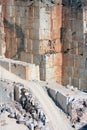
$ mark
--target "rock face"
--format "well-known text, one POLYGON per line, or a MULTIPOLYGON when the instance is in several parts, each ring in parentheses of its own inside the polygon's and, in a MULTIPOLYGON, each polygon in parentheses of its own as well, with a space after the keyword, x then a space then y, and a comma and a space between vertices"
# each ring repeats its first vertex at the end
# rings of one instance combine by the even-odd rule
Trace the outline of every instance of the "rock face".
POLYGON ((39 70, 39 66, 34 64, 27 63, 22 61, 14 60, 2 57, 1 55, 0 57, 0 66, 1 66, 7 70, 15 74, 23 79, 30 80, 39 80, 40 79, 40 75, 38 74, 40 74, 39 70))
POLYGON ((51 0, 46 1, 34 0, 36 1, 22 0, 16 0, 18 1, 13 0, 7 1, 9 0, 4 0, 2 3, 3 8, 4 20, 4 26, 6 45, 6 51, 5 55, 6 57, 20 60, 30 63, 33 63, 40 66, 40 79, 45 80, 51 80, 56 81, 58 80, 61 84, 60 72, 62 68, 62 58, 61 47, 62 45, 60 39, 60 30, 62 22, 61 20, 62 16, 62 9, 61 2, 56 0, 54 1, 49 1, 51 0), (50 54, 50 58, 49 56, 48 54, 50 54), (56 4, 59 3, 59 5, 56 4), (61 60, 60 61, 60 62, 57 61, 61 60), (49 72, 50 74, 47 73, 49 72))
POLYGON ((0 54, 1 56, 5 56, 6 49, 5 36, 4 26, 3 19, 4 19, 3 16, 4 18, 3 11, 2 7, 3 8, 2 4, 0 4, 0 5, 0 54))
POLYGON ((3 15, 1 10, 1 22, 2 20, 1 33, 3 38, 1 39, 0 50, 1 55, 5 55, 7 57, 11 58, 16 59, 30 63, 35 63, 33 64, 39 65, 40 71, 40 79, 43 80, 52 81, 56 81, 61 84, 65 85, 69 84, 80 88, 81 89, 86 89, 87 87, 87 44, 86 46, 87 40, 87 29, 86 25, 87 21, 87 7, 86 0, 69 1, 65 0, 32 0, 33 1, 27 0, 5 0, 1 1, 1 5, 3 9, 3 15), (5 34, 5 42, 4 39, 4 32, 5 34), (3 27, 4 24, 4 29, 3 27), (5 44, 6 41, 6 46, 5 44))

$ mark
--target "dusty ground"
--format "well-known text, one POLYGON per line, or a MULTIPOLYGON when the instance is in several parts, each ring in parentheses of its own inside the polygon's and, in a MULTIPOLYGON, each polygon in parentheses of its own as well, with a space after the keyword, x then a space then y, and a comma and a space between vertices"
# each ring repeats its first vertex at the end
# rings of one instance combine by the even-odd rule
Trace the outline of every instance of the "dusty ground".
MULTIPOLYGON (((12 74, 9 72, 3 69, 1 69, 1 74, 2 78, 4 78, 14 81, 23 83, 26 87, 30 88, 35 97, 37 97, 38 101, 39 101, 43 108, 43 109, 47 115, 49 120, 49 125, 50 129, 48 130, 73 130, 73 129, 70 124, 70 123, 64 113, 59 109, 58 108, 53 102, 43 89, 40 85, 34 82, 31 82, 23 80, 13 74, 12 74)), ((22 128, 21 130, 26 130, 22 128)), ((4 129, 7 130, 11 130, 9 129, 4 129)), ((15 130, 15 129, 16 128, 12 129, 15 130)), ((0 130, 2 130, 1 128, 0 130)))
POLYGON ((14 119, 8 118, 8 113, 5 112, 4 114, 0 115, 0 130, 29 130, 27 127, 21 124, 20 125, 16 123, 16 120, 14 119))

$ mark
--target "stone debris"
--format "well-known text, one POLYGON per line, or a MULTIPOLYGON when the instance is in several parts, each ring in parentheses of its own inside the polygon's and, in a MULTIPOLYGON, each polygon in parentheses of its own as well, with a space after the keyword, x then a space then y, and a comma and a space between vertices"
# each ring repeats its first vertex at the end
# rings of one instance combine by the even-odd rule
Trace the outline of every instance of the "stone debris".
MULTIPOLYGON (((6 111, 9 113, 8 116, 9 118, 13 118, 17 120, 15 121, 19 124, 23 124, 26 125, 29 129, 30 130, 48 130, 48 121, 47 117, 42 109, 42 108, 39 104, 39 102, 33 97, 35 96, 33 96, 31 91, 27 89, 25 89, 23 85, 19 83, 11 83, 14 87, 17 86, 17 87, 19 86, 21 90, 20 89, 20 93, 17 93, 20 95, 19 102, 10 100, 10 102, 4 103, 0 105, 0 114, 1 114, 6 111)), ((7 81, 6 83, 8 84, 7 81)))
POLYGON ((86 104, 87 102, 87 98, 84 98, 82 97, 78 99, 74 99, 73 101, 69 102, 68 106, 69 110, 69 114, 71 118, 71 122, 73 127, 78 128, 80 126, 81 127, 85 125, 87 121, 87 108, 86 104), (78 124, 80 125, 77 125, 78 124))
POLYGON ((23 109, 25 109, 27 113, 29 113, 28 117, 25 113, 24 116, 19 118, 20 119, 26 122, 23 122, 32 130, 34 129, 32 128, 39 128, 37 127, 42 128, 46 125, 47 121, 46 120, 46 115, 44 113, 41 109, 41 108, 37 102, 35 104, 34 100, 34 96, 33 98, 32 93, 27 90, 28 89, 22 88, 21 91, 20 104, 21 104, 23 109), (41 122, 43 123, 38 123, 38 121, 41 122))

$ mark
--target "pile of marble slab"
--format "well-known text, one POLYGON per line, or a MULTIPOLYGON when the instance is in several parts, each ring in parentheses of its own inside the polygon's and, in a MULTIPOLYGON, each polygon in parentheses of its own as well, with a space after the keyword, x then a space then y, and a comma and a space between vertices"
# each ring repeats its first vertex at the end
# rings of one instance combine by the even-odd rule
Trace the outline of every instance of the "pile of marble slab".
POLYGON ((72 87, 74 86, 69 86, 65 87, 61 85, 57 85, 59 84, 55 85, 54 84, 51 88, 51 85, 48 85, 47 88, 49 94, 55 102, 67 115, 67 116, 70 120, 72 124, 72 126, 78 129, 85 125, 87 122, 87 93, 81 91, 76 88, 72 87))

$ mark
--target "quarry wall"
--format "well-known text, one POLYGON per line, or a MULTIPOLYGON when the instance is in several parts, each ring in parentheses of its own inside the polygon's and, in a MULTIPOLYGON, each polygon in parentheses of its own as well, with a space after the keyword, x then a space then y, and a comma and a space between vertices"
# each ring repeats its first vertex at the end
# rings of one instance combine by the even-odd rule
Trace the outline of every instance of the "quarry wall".
POLYGON ((61 75, 60 71, 62 71, 62 54, 61 52, 62 46, 60 38, 60 33, 61 27, 62 21, 61 23, 62 15, 62 6, 60 5, 51 6, 52 3, 45 4, 45 3, 38 1, 40 2, 34 1, 21 1, 20 3, 20 0, 14 1, 16 0, 11 0, 9 1, 4 1, 2 2, 3 6, 4 24, 5 37, 6 47, 6 51, 5 56, 9 58, 15 59, 23 61, 30 63, 35 63, 33 64, 39 65, 40 69, 40 79, 42 80, 46 80, 59 81, 60 84, 61 82, 61 75), (59 60, 60 62, 57 61, 59 60))
MULTIPOLYGON (((87 33, 86 24, 87 19, 86 16, 87 14, 86 7, 80 0, 78 1, 56 0, 56 5, 54 2, 54 4, 49 1, 42 2, 40 1, 7 0, 1 0, 2 11, 1 12, 2 25, 2 29, 5 34, 5 41, 3 45, 5 45, 4 50, 5 56, 12 59, 19 60, 34 64, 39 65, 40 75, 40 79, 43 80, 52 81, 56 81, 61 84, 65 85, 69 84, 79 88, 82 89, 86 89, 87 87, 87 55, 86 50, 87 52, 86 41, 86 31, 87 33)), ((86 0, 83 1, 86 3, 86 0)))
POLYGON ((65 85, 69 84, 80 88, 81 89, 86 89, 87 87, 87 66, 86 68, 87 61, 86 48, 87 50, 86 43, 86 34, 87 32, 86 27, 86 23, 87 19, 86 17, 87 13, 85 9, 86 7, 86 1, 84 1, 84 6, 82 3, 83 1, 78 1, 73 2, 69 3, 70 5, 63 8, 63 19, 64 17, 63 26, 63 39, 62 37, 63 43, 63 48, 64 52, 63 57, 63 68, 62 83, 65 85))
POLYGON ((2 6, 1 4, 0 7, 0 55, 4 56, 6 50, 5 37, 4 26, 3 19, 2 6))
MULTIPOLYGON (((0 66, 6 69, 7 70, 8 70, 18 76, 23 79, 30 80, 39 80, 40 79, 39 74, 39 66, 34 64, 24 63, 26 62, 17 61, 6 58, 4 58, 0 57, 0 66)), ((3 75, 2 72, 1 75, 3 75)))

